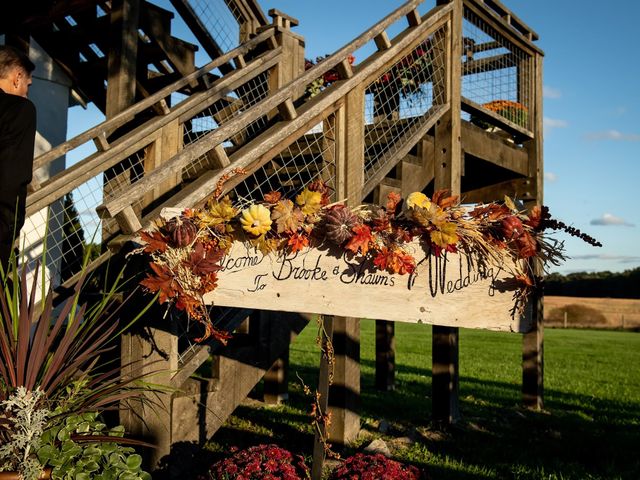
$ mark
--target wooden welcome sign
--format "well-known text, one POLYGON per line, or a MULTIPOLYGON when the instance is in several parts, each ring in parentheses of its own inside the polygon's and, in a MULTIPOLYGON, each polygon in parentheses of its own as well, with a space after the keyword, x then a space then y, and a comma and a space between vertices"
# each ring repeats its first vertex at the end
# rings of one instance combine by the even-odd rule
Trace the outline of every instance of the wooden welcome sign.
POLYGON ((405 275, 393 274, 377 269, 367 257, 354 256, 349 252, 308 247, 299 253, 282 252, 265 255, 245 242, 236 241, 227 255, 222 259, 216 288, 204 296, 206 304, 280 311, 312 313, 458 327, 476 328, 524 333, 531 330, 532 324, 529 308, 524 314, 514 313, 516 285, 512 275, 513 265, 482 265, 462 253, 438 256, 426 254, 417 240, 407 246, 418 262, 415 272, 405 275))

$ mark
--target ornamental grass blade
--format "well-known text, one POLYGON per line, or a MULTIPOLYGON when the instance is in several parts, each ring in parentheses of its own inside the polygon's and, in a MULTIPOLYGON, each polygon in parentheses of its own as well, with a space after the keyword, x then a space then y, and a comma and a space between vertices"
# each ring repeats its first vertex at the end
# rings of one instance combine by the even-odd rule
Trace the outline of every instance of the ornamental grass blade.
MULTIPOLYGON (((25 265, 22 269, 20 281, 20 286, 22 294, 19 300, 20 302, 18 324, 16 362, 17 372, 17 385, 25 385, 27 360, 29 349, 30 332, 31 328, 27 297, 27 271, 25 265)), ((37 275, 34 279, 33 289, 37 286, 37 275)))
POLYGON ((50 292, 45 299, 44 305, 40 315, 36 322, 36 329, 31 344, 27 374, 25 387, 30 390, 34 389, 37 379, 41 375, 48 358, 49 352, 46 348, 47 340, 51 329, 50 322, 50 313, 53 308, 53 296, 50 292))
MULTIPOLYGON (((10 312, 7 297, 9 293, 6 288, 0 294, 0 305, 2 316, 2 321, 0 327, 0 352, 2 360, 0 364, 0 372, 2 375, 2 383, 7 387, 16 385, 15 357, 14 355, 15 341, 13 323, 13 317, 10 312)), ((5 389, 3 387, 3 399, 5 389)))
MULTIPOLYGON (((79 322, 71 322, 63 333, 58 346, 53 353, 48 364, 46 373, 40 385, 47 395, 51 394, 53 390, 49 385, 56 377, 58 384, 61 380, 61 373, 60 371, 67 357, 67 353, 70 345, 77 333, 79 322)), ((60 327, 65 318, 61 315, 57 318, 56 327, 60 327)), ((74 304, 73 299, 69 299, 68 303, 74 304)))

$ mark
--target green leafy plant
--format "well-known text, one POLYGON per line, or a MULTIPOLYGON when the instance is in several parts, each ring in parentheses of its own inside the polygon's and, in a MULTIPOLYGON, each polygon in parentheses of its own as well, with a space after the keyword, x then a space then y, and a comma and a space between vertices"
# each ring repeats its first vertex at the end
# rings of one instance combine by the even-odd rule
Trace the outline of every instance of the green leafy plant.
MULTIPOLYGON (((80 415, 95 415, 148 388, 135 372, 124 378, 118 365, 112 365, 102 356, 113 348, 112 341, 119 337, 119 322, 125 302, 115 302, 116 294, 122 286, 122 274, 90 305, 80 303, 80 293, 84 278, 79 281, 70 297, 58 308, 54 308, 54 295, 51 290, 42 301, 37 301, 38 271, 37 266, 31 284, 27 280, 27 270, 24 266, 18 274, 14 258, 7 275, 1 277, 3 287, 0 291, 0 405, 4 407, 0 411, 0 471, 17 470, 25 480, 35 479, 52 458, 36 454, 48 432, 69 426, 68 421, 80 415)), ((92 438, 93 442, 105 441, 109 444, 121 439, 107 435, 92 438)), ((64 444, 57 434, 53 437, 62 443, 49 444, 49 448, 60 448, 64 452, 64 444)), ((81 476, 66 477, 58 475, 54 467, 53 478, 90 478, 81 476)), ((135 321, 147 309, 143 309, 131 322, 135 321)), ((76 464, 79 476, 83 464, 76 464)), ((55 458, 65 457, 58 452, 55 458)), ((126 450, 120 454, 128 455, 130 451, 126 450)))
POLYGON ((45 431, 41 438, 41 447, 36 451, 40 464, 53 467, 52 476, 53 480, 73 480, 87 478, 102 480, 120 479, 125 480, 150 480, 151 476, 142 470, 142 457, 131 447, 117 443, 124 441, 124 427, 120 426, 110 429, 101 421, 97 412, 86 412, 68 416, 59 424, 45 431))

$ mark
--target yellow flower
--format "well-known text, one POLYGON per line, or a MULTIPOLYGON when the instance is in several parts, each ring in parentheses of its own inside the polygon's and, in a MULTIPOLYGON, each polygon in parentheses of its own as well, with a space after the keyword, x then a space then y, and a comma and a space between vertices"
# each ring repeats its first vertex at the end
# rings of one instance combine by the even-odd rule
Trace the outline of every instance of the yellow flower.
POLYGON ((271 227, 272 221, 270 217, 270 210, 263 205, 255 204, 242 211, 242 215, 240 221, 243 229, 247 232, 253 235, 258 236, 262 235, 269 231, 271 227))
POLYGON ((321 206, 322 194, 316 191, 311 191, 305 188, 296 198, 296 202, 301 208, 302 212, 306 215, 310 215, 314 214, 320 210, 321 206))
POLYGON ((453 244, 454 246, 458 241, 458 236, 456 232, 456 224, 451 222, 445 222, 436 230, 430 231, 430 237, 433 243, 440 247, 445 248, 449 245, 453 244))
POLYGON ((237 215, 237 211, 233 206, 229 197, 228 196, 220 201, 212 201, 208 203, 207 207, 198 213, 198 219, 206 226, 214 226, 223 223, 228 223, 237 215))
POLYGON ((420 192, 413 192, 407 197, 406 202, 408 208, 413 208, 418 207, 427 209, 430 207, 431 203, 428 197, 424 194, 420 192))

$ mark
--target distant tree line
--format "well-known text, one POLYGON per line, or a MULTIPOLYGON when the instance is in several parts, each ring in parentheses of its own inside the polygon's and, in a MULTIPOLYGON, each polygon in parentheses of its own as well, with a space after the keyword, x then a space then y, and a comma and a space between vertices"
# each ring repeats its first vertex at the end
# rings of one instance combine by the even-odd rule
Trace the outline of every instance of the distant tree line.
POLYGON ((607 271, 590 273, 581 272, 564 275, 557 273, 552 273, 545 278, 545 295, 560 296, 591 297, 604 297, 636 299, 640 298, 640 267, 615 273, 607 271))

